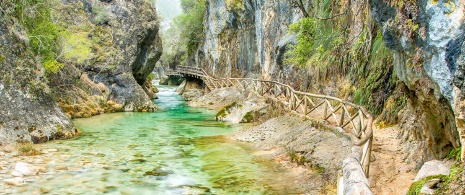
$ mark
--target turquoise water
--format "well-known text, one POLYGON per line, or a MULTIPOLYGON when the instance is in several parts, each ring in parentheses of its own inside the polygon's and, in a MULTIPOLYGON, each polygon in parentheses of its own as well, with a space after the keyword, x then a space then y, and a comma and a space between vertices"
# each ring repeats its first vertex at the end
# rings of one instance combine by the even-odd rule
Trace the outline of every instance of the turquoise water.
POLYGON ((159 99, 154 102, 164 111, 155 113, 122 113, 106 114, 90 118, 74 120, 76 127, 82 131, 81 135, 75 139, 54 141, 36 146, 40 150, 45 151, 49 149, 57 150, 36 157, 34 164, 41 166, 44 170, 38 177, 31 180, 27 185, 20 187, 17 193, 28 194, 100 194, 104 193, 113 194, 286 194, 293 193, 290 186, 280 177, 282 173, 271 163, 267 163, 252 154, 251 147, 245 144, 233 142, 221 136, 232 133, 242 128, 242 125, 234 125, 223 122, 218 122, 213 119, 215 112, 205 109, 188 107, 183 99, 177 95, 172 87, 160 86, 159 99))

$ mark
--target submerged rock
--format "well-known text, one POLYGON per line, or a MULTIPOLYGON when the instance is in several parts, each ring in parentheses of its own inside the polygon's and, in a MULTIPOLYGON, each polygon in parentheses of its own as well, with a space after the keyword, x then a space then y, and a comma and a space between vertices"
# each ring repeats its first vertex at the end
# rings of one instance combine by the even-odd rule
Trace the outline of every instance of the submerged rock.
POLYGON ((20 186, 25 184, 24 179, 20 177, 16 177, 14 178, 2 180, 5 181, 3 182, 9 185, 16 186, 20 186))
POLYGON ((17 162, 15 166, 15 171, 17 171, 23 175, 28 176, 37 175, 38 171, 39 173, 39 168, 29 164, 21 162, 17 162))

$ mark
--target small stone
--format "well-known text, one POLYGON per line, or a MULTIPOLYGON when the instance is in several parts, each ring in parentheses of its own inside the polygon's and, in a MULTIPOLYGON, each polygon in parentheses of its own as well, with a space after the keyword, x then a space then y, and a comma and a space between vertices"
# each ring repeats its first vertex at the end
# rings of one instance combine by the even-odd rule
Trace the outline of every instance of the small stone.
POLYGON ((19 177, 23 177, 23 174, 17 171, 13 171, 11 174, 12 176, 19 177))
POLYGON ((20 177, 14 177, 16 178, 6 179, 5 178, 4 182, 9 185, 15 186, 19 186, 24 184, 24 179, 20 177))
POLYGON ((47 149, 44 151, 51 152, 57 152, 59 150, 57 149, 47 149))
POLYGON ((25 163, 21 162, 17 162, 15 166, 15 170, 26 176, 32 175, 36 175, 38 173, 39 169, 36 167, 32 165, 25 163))
POLYGON ((68 167, 64 166, 59 166, 55 167, 55 170, 68 170, 68 167))

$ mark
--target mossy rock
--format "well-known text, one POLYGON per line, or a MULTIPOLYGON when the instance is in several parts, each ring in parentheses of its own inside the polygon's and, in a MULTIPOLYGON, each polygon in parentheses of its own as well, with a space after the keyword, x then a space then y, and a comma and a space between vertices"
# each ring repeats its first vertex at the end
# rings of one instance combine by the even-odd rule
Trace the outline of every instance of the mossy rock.
POLYGON ((221 120, 229 114, 230 114, 232 109, 235 108, 242 108, 242 105, 237 103, 235 100, 234 102, 229 105, 228 105, 224 107, 215 115, 215 119, 218 121, 219 120, 221 120))
POLYGON ((253 111, 249 111, 251 112, 247 112, 244 116, 241 122, 245 123, 249 123, 254 121, 254 116, 253 111))
POLYGON ((407 194, 408 195, 420 195, 421 190, 426 183, 434 179, 440 179, 440 183, 441 182, 447 181, 448 177, 449 176, 443 175, 435 175, 433 176, 429 176, 411 184, 411 185, 407 194))

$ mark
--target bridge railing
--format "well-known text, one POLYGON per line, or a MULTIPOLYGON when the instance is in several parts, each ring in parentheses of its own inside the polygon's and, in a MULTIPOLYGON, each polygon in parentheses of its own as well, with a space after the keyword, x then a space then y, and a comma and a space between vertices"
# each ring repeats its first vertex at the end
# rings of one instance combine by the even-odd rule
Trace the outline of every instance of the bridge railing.
POLYGON ((367 179, 369 175, 370 160, 373 137, 373 131, 372 127, 373 119, 372 115, 364 107, 335 97, 298 91, 288 85, 274 81, 270 81, 247 78, 214 78, 208 75, 203 69, 199 68, 183 66, 179 66, 177 70, 182 74, 193 75, 203 79, 207 86, 211 89, 235 86, 254 91, 263 96, 270 96, 288 104, 288 109, 312 118, 320 119, 336 127, 342 132, 349 133, 355 137, 355 145, 362 146, 362 155, 359 162, 367 179))

